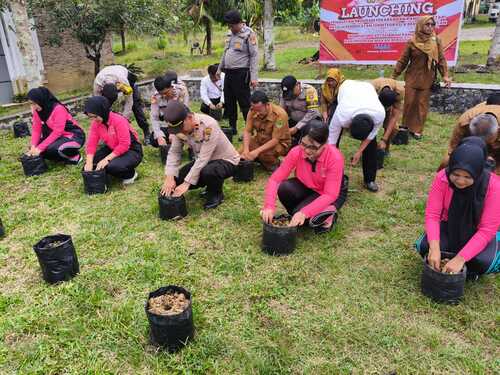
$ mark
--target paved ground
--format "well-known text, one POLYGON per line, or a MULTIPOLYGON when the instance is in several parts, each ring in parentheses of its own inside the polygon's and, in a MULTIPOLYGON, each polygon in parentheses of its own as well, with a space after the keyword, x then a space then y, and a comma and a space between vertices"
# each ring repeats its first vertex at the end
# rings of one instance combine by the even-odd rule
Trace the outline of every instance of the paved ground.
POLYGON ((495 26, 490 26, 492 27, 478 28, 466 29, 462 29, 460 36, 460 40, 462 41, 473 40, 491 40, 494 32, 495 26))

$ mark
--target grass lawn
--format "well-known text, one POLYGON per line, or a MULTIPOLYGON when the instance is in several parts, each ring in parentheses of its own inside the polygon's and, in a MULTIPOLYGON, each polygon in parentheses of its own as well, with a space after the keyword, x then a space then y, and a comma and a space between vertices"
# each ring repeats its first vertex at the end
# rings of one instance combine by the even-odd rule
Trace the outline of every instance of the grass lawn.
POLYGON ((488 16, 488 14, 479 14, 476 18, 476 20, 472 23, 464 23, 462 27, 462 28, 466 29, 477 28, 483 28, 488 27, 495 26, 495 23, 489 21, 488 16))
MULTIPOLYGON (((466 285, 465 300, 458 306, 437 305, 419 293, 421 260, 411 247, 422 231, 426 193, 456 117, 431 114, 424 141, 392 148, 392 155, 378 178, 382 190, 376 195, 361 189, 361 168, 350 170, 351 191, 335 231, 319 237, 304 229, 292 256, 280 258, 270 257, 260 251, 261 223, 258 215, 267 174, 259 169, 255 182, 241 185, 228 180, 225 185, 226 201, 215 211, 205 212, 197 191, 187 193, 189 216, 178 222, 159 221, 156 196, 163 176, 157 149, 146 148, 137 183, 125 189, 117 182, 106 195, 88 197, 84 194, 79 167, 51 166, 48 174, 26 179, 16 158, 27 147, 28 139, 14 139, 10 132, 0 131, 2 144, 0 167, 0 214, 8 234, 0 243, 0 374, 172 374, 176 373, 219 374, 384 374, 397 370, 397 374, 499 374, 499 279, 491 276, 466 285), (195 341, 177 354, 157 353, 148 343, 148 324, 143 306, 148 292, 167 284, 183 285, 193 293, 194 319, 197 330, 195 341), (81 274, 69 282, 52 287, 43 283, 32 245, 45 235, 61 232, 72 235, 79 256, 81 274)), ((345 137, 341 148, 348 159, 356 143, 345 137)))

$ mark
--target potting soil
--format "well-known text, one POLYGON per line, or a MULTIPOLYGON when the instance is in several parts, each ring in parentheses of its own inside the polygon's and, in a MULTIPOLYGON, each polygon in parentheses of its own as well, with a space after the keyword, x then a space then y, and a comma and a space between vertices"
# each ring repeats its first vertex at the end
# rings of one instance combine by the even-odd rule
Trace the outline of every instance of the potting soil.
POLYGON ((289 218, 285 217, 280 217, 272 220, 271 224, 274 226, 279 227, 285 227, 289 226, 290 221, 289 218))
POLYGON ((189 305, 189 301, 183 293, 175 292, 165 294, 155 297, 149 299, 149 312, 154 314, 168 316, 175 315, 183 312, 189 305))

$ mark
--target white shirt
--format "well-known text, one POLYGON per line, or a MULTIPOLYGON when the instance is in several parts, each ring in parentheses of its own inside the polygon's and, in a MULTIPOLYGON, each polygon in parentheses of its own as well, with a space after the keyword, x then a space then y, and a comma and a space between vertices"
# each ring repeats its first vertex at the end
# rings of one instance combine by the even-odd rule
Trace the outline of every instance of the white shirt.
POLYGON ((342 128, 349 128, 352 120, 356 115, 365 114, 371 117, 374 127, 366 139, 372 140, 376 138, 377 133, 382 126, 385 118, 385 110, 379 99, 374 87, 370 82, 364 82, 351 80, 347 80, 339 87, 338 100, 338 104, 334 114, 329 125, 329 134, 328 143, 336 145, 341 132, 342 128))
POLYGON ((200 96, 203 102, 208 106, 212 103, 210 99, 216 99, 220 98, 221 102, 224 103, 224 95, 223 91, 224 83, 224 75, 225 74, 221 73, 221 79, 215 82, 215 83, 211 80, 209 75, 205 76, 201 81, 200 86, 200 96))

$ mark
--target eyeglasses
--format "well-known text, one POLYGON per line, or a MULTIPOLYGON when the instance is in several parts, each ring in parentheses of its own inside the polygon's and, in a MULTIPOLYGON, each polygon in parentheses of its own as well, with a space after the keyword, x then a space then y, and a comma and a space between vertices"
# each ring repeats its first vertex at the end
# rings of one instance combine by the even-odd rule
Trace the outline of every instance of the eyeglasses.
POLYGON ((318 151, 321 147, 322 146, 317 146, 310 144, 305 143, 302 139, 299 145, 305 149, 312 151, 318 151))
POLYGON ((425 23, 425 26, 434 27, 437 25, 434 23, 425 23))
POLYGON ((95 119, 99 116, 92 114, 87 114, 87 117, 90 119, 95 119))

